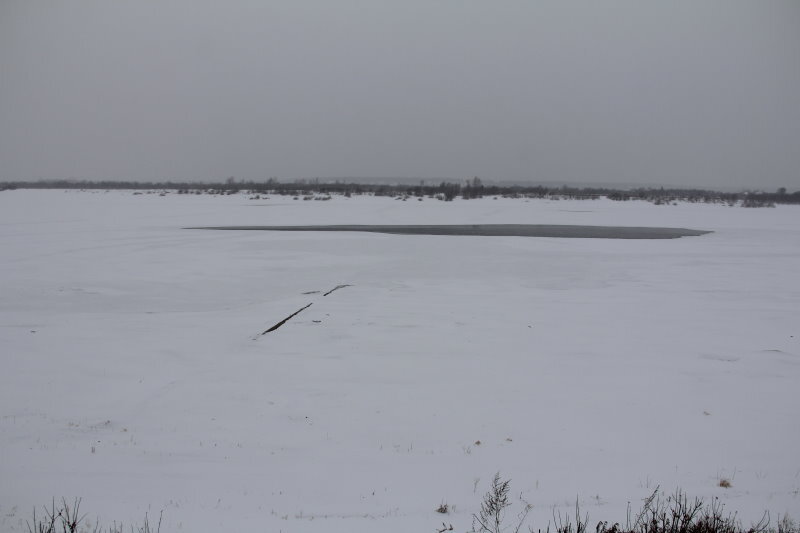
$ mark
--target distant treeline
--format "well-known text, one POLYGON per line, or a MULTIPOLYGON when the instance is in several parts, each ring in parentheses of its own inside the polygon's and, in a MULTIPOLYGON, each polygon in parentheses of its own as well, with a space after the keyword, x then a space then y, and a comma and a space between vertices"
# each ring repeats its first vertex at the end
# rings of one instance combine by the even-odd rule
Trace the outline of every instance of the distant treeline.
POLYGON ((399 184, 373 184, 341 181, 327 182, 316 179, 282 182, 274 178, 263 181, 239 181, 232 177, 217 183, 185 182, 93 181, 61 180, 21 181, 0 183, 0 190, 27 189, 69 189, 175 191, 180 194, 232 194, 242 192, 260 195, 269 194, 308 198, 312 195, 367 195, 409 198, 414 197, 420 198, 427 197, 447 201, 457 198, 468 199, 487 197, 573 199, 595 199, 603 197, 618 201, 643 200, 659 204, 670 204, 677 201, 704 203, 723 203, 748 207, 768 207, 777 204, 800 204, 800 190, 790 193, 783 187, 774 192, 726 192, 698 189, 670 188, 649 188, 621 189, 598 187, 545 186, 539 185, 486 185, 478 177, 462 182, 442 181, 433 185, 422 181, 417 185, 399 184))

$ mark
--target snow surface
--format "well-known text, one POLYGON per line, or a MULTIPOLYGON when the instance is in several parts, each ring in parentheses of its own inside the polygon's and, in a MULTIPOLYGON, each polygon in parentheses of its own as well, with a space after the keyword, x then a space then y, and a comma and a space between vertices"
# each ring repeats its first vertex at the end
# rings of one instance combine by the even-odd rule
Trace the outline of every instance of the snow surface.
POLYGON ((450 202, 336 197, 329 201, 294 201, 284 196, 252 201, 245 196, 135 195, 130 192, 18 191, 0 194, 0 531, 26 531, 32 508, 62 497, 81 497, 90 521, 138 523, 163 511, 163 531, 433 531, 443 520, 466 532, 495 471, 512 480, 512 492, 533 504, 532 525, 544 528, 554 512, 571 510, 577 498, 591 520, 624 521, 628 501, 635 508, 658 484, 668 492, 680 486, 692 496, 718 497, 747 524, 763 513, 800 515, 800 208, 750 209, 711 205, 656 206, 642 202, 486 199, 450 202), (186 230, 186 226, 353 224, 488 224, 493 223, 687 227, 715 233, 672 240, 623 240, 186 230), (309 303, 313 305, 270 334, 258 334, 309 303), (434 512, 442 502, 454 509, 448 516, 434 512), (721 478, 731 479, 732 488, 718 487, 721 478))

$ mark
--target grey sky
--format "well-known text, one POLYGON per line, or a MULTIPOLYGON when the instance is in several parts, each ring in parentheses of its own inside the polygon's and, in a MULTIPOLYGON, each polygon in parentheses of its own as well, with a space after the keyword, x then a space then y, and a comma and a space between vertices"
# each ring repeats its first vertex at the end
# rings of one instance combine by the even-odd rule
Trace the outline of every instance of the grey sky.
POLYGON ((216 179, 232 175, 244 179, 344 176, 392 176, 583 182, 619 182, 800 189, 800 2, 541 2, 328 0, 322 1, 60 1, 0 0, 0 180, 75 177, 91 179, 216 179))

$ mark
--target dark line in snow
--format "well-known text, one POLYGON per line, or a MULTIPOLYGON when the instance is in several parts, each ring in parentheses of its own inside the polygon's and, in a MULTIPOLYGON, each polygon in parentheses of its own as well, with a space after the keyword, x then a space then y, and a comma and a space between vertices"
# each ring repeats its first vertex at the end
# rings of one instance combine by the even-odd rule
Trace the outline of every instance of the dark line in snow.
POLYGON ((261 335, 277 330, 279 328, 289 320, 298 314, 312 305, 312 303, 308 304, 290 315, 284 319, 262 333, 261 335))
POLYGON ((341 284, 343 285, 338 285, 329 291, 323 294, 323 296, 327 296, 337 290, 343 288, 351 286, 352 285, 346 284, 341 284))

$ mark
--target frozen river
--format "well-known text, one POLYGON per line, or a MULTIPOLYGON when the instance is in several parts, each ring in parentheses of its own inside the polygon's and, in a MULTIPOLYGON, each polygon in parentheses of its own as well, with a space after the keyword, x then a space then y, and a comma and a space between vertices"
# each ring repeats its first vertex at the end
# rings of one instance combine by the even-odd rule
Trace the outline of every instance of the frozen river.
MULTIPOLYGON (((681 486, 690 497, 716 498, 748 525, 768 510, 774 519, 786 512, 800 519, 800 407, 796 385, 800 382, 800 206, 759 209, 683 203, 662 207, 643 202, 500 199, 402 202, 383 197, 334 197, 325 203, 229 196, 16 190, 0 194, 0 532, 27 532, 32 507, 82 497, 81 510, 101 522, 135 524, 164 510, 162 531, 289 531, 294 533, 434 531, 444 521, 466 532, 494 473, 512 481, 511 518, 523 508, 518 495, 532 504, 531 526, 544 529, 555 512, 574 512, 576 497, 591 521, 620 521, 659 485, 668 493, 681 486), (585 237, 589 231, 645 235, 655 228, 694 228, 713 231, 697 238, 520 238, 510 231, 558 231, 585 237), (506 232, 491 238, 405 235, 340 231, 348 228, 413 232, 506 232), (197 226, 309 229, 313 231, 186 231, 197 226), (434 510, 445 502, 451 510, 445 517, 434 510)), ((672 236, 674 229, 656 230, 654 237, 672 236)))

